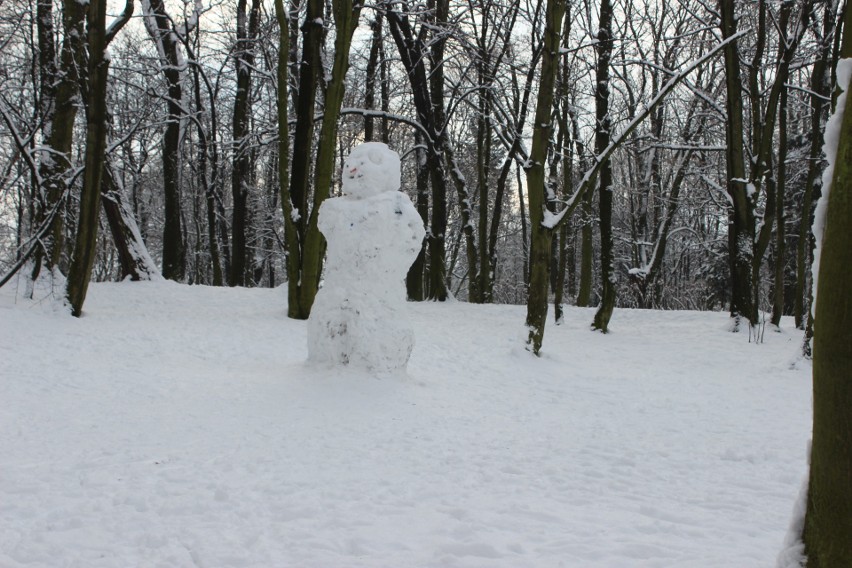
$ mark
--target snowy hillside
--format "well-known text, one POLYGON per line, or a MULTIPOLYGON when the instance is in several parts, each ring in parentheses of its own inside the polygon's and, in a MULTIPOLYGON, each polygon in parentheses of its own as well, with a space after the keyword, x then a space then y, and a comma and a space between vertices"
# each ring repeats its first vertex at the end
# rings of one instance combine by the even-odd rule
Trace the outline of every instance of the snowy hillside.
POLYGON ((542 359, 535 359, 522 349, 523 307, 410 304, 417 342, 405 377, 382 377, 306 366, 306 324, 285 318, 286 289, 219 289, 163 283, 93 284, 82 320, 18 298, 11 284, 0 290, 0 567, 31 567, 406 567, 749 568, 774 566, 806 468, 805 453, 810 430, 810 367, 796 358, 801 336, 786 319, 783 333, 767 331, 765 345, 748 344, 746 335, 727 333, 725 313, 616 311, 608 337, 587 331, 593 310, 567 309, 565 326, 548 325, 542 359))

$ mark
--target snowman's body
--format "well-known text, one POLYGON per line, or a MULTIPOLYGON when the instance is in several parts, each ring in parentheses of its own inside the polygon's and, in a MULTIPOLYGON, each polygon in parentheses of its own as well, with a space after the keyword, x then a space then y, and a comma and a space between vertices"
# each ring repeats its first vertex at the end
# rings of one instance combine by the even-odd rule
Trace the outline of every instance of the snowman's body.
POLYGON ((320 208, 318 224, 328 243, 324 282, 316 297, 308 323, 309 359, 316 362, 353 365, 381 372, 405 368, 414 344, 414 334, 406 316, 404 277, 418 254, 425 234, 422 220, 408 197, 398 191, 400 180, 399 156, 381 143, 366 143, 355 148, 344 164, 343 181, 344 196, 326 200, 320 208))

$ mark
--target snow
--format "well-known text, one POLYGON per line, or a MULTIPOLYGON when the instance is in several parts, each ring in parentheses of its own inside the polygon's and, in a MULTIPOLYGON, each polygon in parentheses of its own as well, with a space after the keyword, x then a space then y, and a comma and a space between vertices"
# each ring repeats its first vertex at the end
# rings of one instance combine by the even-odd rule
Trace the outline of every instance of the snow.
POLYGON ((822 244, 825 228, 825 221, 834 171, 848 89, 852 75, 852 58, 840 59, 836 65, 837 87, 844 90, 837 98, 835 110, 827 122, 824 134, 823 152, 826 158, 826 166, 822 174, 821 194, 814 211, 814 221, 812 227, 815 242, 813 261, 811 266, 813 299, 811 303, 812 313, 815 308, 818 288, 817 284, 819 271, 822 244))
POLYGON ((796 356, 802 338, 788 318, 758 346, 724 330, 728 314, 619 310, 618 326, 607 336, 587 331, 594 309, 567 308, 563 326, 548 326, 543 357, 535 359, 523 350, 524 307, 426 303, 409 304, 417 340, 406 374, 380 379, 354 368, 323 368, 306 364, 306 323, 286 318, 286 289, 209 288, 158 281, 90 285, 84 317, 75 320, 46 301, 23 301, 11 283, 0 290, 0 567, 343 567, 670 568, 772 567, 785 542, 785 532, 807 466, 804 459, 810 428, 810 367, 796 356))
POLYGON ((746 193, 747 197, 751 200, 755 199, 755 196, 757 192, 755 185, 750 182, 746 184, 746 193))
POLYGON ((422 220, 409 198, 400 191, 400 157, 383 143, 370 142, 357 146, 344 163, 342 179, 343 196, 324 200, 319 213, 318 226, 328 242, 326 268, 323 285, 317 295, 308 323, 308 348, 310 360, 317 363, 359 366, 386 374, 404 370, 414 345, 414 333, 406 314, 405 276, 419 253, 425 233, 422 220))
MULTIPOLYGON (((799 496, 795 504, 791 523, 781 551, 778 557, 777 568, 802 568, 806 561, 805 548, 802 538, 804 528, 807 505, 808 483, 807 475, 799 492, 799 496)), ((810 453, 808 449, 807 456, 809 459, 810 453)))

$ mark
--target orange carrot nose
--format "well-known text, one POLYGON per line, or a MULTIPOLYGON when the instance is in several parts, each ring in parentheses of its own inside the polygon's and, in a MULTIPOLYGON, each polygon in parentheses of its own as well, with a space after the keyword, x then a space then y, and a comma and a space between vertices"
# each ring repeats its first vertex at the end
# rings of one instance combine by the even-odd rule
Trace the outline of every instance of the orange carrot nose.
POLYGON ((354 167, 350 169, 349 173, 353 173, 357 172, 357 167, 354 167))

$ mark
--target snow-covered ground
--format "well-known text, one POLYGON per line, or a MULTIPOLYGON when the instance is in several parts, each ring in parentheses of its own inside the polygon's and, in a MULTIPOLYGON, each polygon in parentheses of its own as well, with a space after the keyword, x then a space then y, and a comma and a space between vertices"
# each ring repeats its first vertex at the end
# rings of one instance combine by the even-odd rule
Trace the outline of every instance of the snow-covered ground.
POLYGON ((749 344, 747 335, 727 333, 727 314, 617 310, 608 336, 588 331, 592 310, 568 309, 563 327, 548 324, 543 358, 536 359, 522 349, 524 308, 459 304, 410 304, 417 342, 405 376, 372 377, 362 372, 307 366, 305 323, 286 319, 286 289, 220 289, 161 283, 93 284, 81 320, 60 313, 49 302, 33 303, 17 298, 12 283, 0 290, 0 567, 103 567, 578 567, 754 568, 774 566, 806 468, 805 453, 810 430, 810 367, 796 358, 801 338, 786 319, 781 334, 767 329, 764 345, 749 344))

